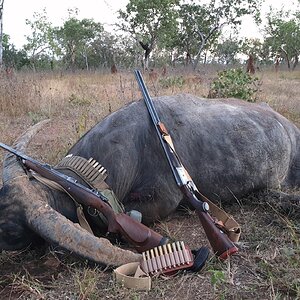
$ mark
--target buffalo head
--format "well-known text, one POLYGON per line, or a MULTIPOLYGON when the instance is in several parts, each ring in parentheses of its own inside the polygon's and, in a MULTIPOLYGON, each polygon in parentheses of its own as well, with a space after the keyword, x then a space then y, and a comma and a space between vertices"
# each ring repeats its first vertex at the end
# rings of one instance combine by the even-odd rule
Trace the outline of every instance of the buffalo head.
MULTIPOLYGON (((64 194, 51 190, 34 180, 30 180, 21 165, 13 154, 10 153, 6 155, 3 165, 3 186, 0 191, 0 250, 17 250, 31 245, 35 246, 41 243, 45 240, 55 245, 58 245, 90 260, 107 265, 119 265, 128 262, 140 260, 140 255, 134 253, 114 246, 106 239, 95 237, 77 224, 78 221, 76 216, 74 203, 67 197, 64 194)), ((17 140, 15 148, 21 151, 25 151, 26 146, 32 137, 43 125, 45 121, 32 127, 21 137, 17 140)))

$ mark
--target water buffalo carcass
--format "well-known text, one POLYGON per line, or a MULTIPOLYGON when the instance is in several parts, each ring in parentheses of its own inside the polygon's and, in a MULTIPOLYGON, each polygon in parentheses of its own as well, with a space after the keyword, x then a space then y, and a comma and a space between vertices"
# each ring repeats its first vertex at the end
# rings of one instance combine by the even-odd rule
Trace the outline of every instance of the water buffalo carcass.
MULTIPOLYGON (((161 118, 170 132, 179 156, 202 193, 215 202, 232 202, 252 192, 267 189, 274 189, 284 186, 298 187, 300 183, 300 131, 292 123, 265 104, 252 104, 234 99, 212 100, 201 99, 191 95, 180 95, 155 98, 154 102, 161 118)), ((183 199, 174 179, 143 101, 139 101, 130 104, 108 116, 89 131, 70 149, 69 153, 87 158, 92 157, 100 162, 109 172, 107 182, 124 205, 127 211, 134 209, 140 211, 146 224, 166 217, 174 212, 183 199)), ((30 245, 36 245, 45 240, 91 260, 108 265, 117 265, 141 259, 139 254, 113 246, 107 239, 95 237, 83 229, 78 225, 74 202, 63 193, 51 190, 34 180, 29 180, 14 155, 8 154, 4 162, 3 185, 0 194, 0 250, 16 250, 30 245)), ((19 140, 17 147, 23 151, 40 124, 32 129, 19 140)), ((91 217, 86 215, 92 226, 97 226, 91 217)))

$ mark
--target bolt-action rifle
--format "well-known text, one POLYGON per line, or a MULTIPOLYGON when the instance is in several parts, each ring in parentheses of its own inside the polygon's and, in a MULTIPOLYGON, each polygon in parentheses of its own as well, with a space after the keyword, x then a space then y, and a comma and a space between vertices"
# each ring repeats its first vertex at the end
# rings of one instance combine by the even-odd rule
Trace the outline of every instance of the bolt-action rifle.
POLYGON ((108 224, 108 233, 116 233, 122 235, 128 242, 134 246, 137 251, 141 253, 152 248, 168 243, 168 238, 162 236, 124 213, 115 213, 114 211, 108 203, 107 198, 97 191, 88 188, 81 184, 74 178, 66 175, 54 169, 49 164, 43 164, 35 160, 7 145, 0 142, 0 147, 16 155, 26 169, 34 172, 45 178, 54 182, 61 186, 65 192, 81 204, 95 209, 102 213, 106 217, 108 224))
POLYGON ((143 96, 143 98, 159 138, 161 144, 177 184, 185 197, 195 209, 200 219, 202 225, 209 241, 215 254, 222 259, 225 259, 239 250, 237 248, 224 232, 224 229, 218 220, 213 219, 209 213, 209 204, 206 202, 207 198, 202 195, 198 190, 192 179, 183 165, 174 147, 173 142, 164 124, 160 120, 154 106, 154 104, 149 94, 139 70, 135 70, 135 75, 143 96))

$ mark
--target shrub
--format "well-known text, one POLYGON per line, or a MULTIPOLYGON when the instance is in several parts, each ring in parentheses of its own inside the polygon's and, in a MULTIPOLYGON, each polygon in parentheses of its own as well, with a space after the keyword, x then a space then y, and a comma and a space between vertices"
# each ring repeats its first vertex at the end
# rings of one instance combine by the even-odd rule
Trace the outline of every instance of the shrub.
POLYGON ((238 69, 232 69, 224 70, 218 73, 218 77, 212 82, 208 97, 209 98, 225 98, 232 97, 242 99, 251 102, 256 102, 256 93, 258 90, 258 78, 252 76, 248 73, 244 72, 241 68, 238 69))
POLYGON ((162 88, 169 88, 175 86, 180 88, 184 85, 185 81, 183 77, 181 76, 169 76, 171 77, 161 78, 159 81, 160 84, 162 88))

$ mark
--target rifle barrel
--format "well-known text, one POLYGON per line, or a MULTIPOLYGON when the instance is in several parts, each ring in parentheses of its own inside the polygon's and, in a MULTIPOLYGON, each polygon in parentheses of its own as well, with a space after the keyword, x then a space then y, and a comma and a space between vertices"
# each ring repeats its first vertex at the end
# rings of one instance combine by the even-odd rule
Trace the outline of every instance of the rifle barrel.
POLYGON ((140 71, 139 70, 135 70, 135 74, 137 81, 139 85, 149 112, 152 119, 155 124, 157 125, 160 121, 159 117, 154 107, 153 101, 152 100, 150 96, 147 88, 145 84, 140 71))
MULTIPOLYGON (((175 156, 171 155, 173 156, 173 161, 172 163, 170 152, 171 151, 164 140, 158 127, 161 122, 154 106, 153 101, 150 96, 141 74, 140 70, 135 70, 135 75, 141 91, 143 96, 144 101, 147 107, 148 111, 155 126, 156 131, 162 147, 174 177, 176 182, 178 186, 182 186, 184 184, 183 183, 174 165, 174 159, 177 160, 175 156)), ((176 161, 175 163, 179 166, 180 162, 176 161)))

